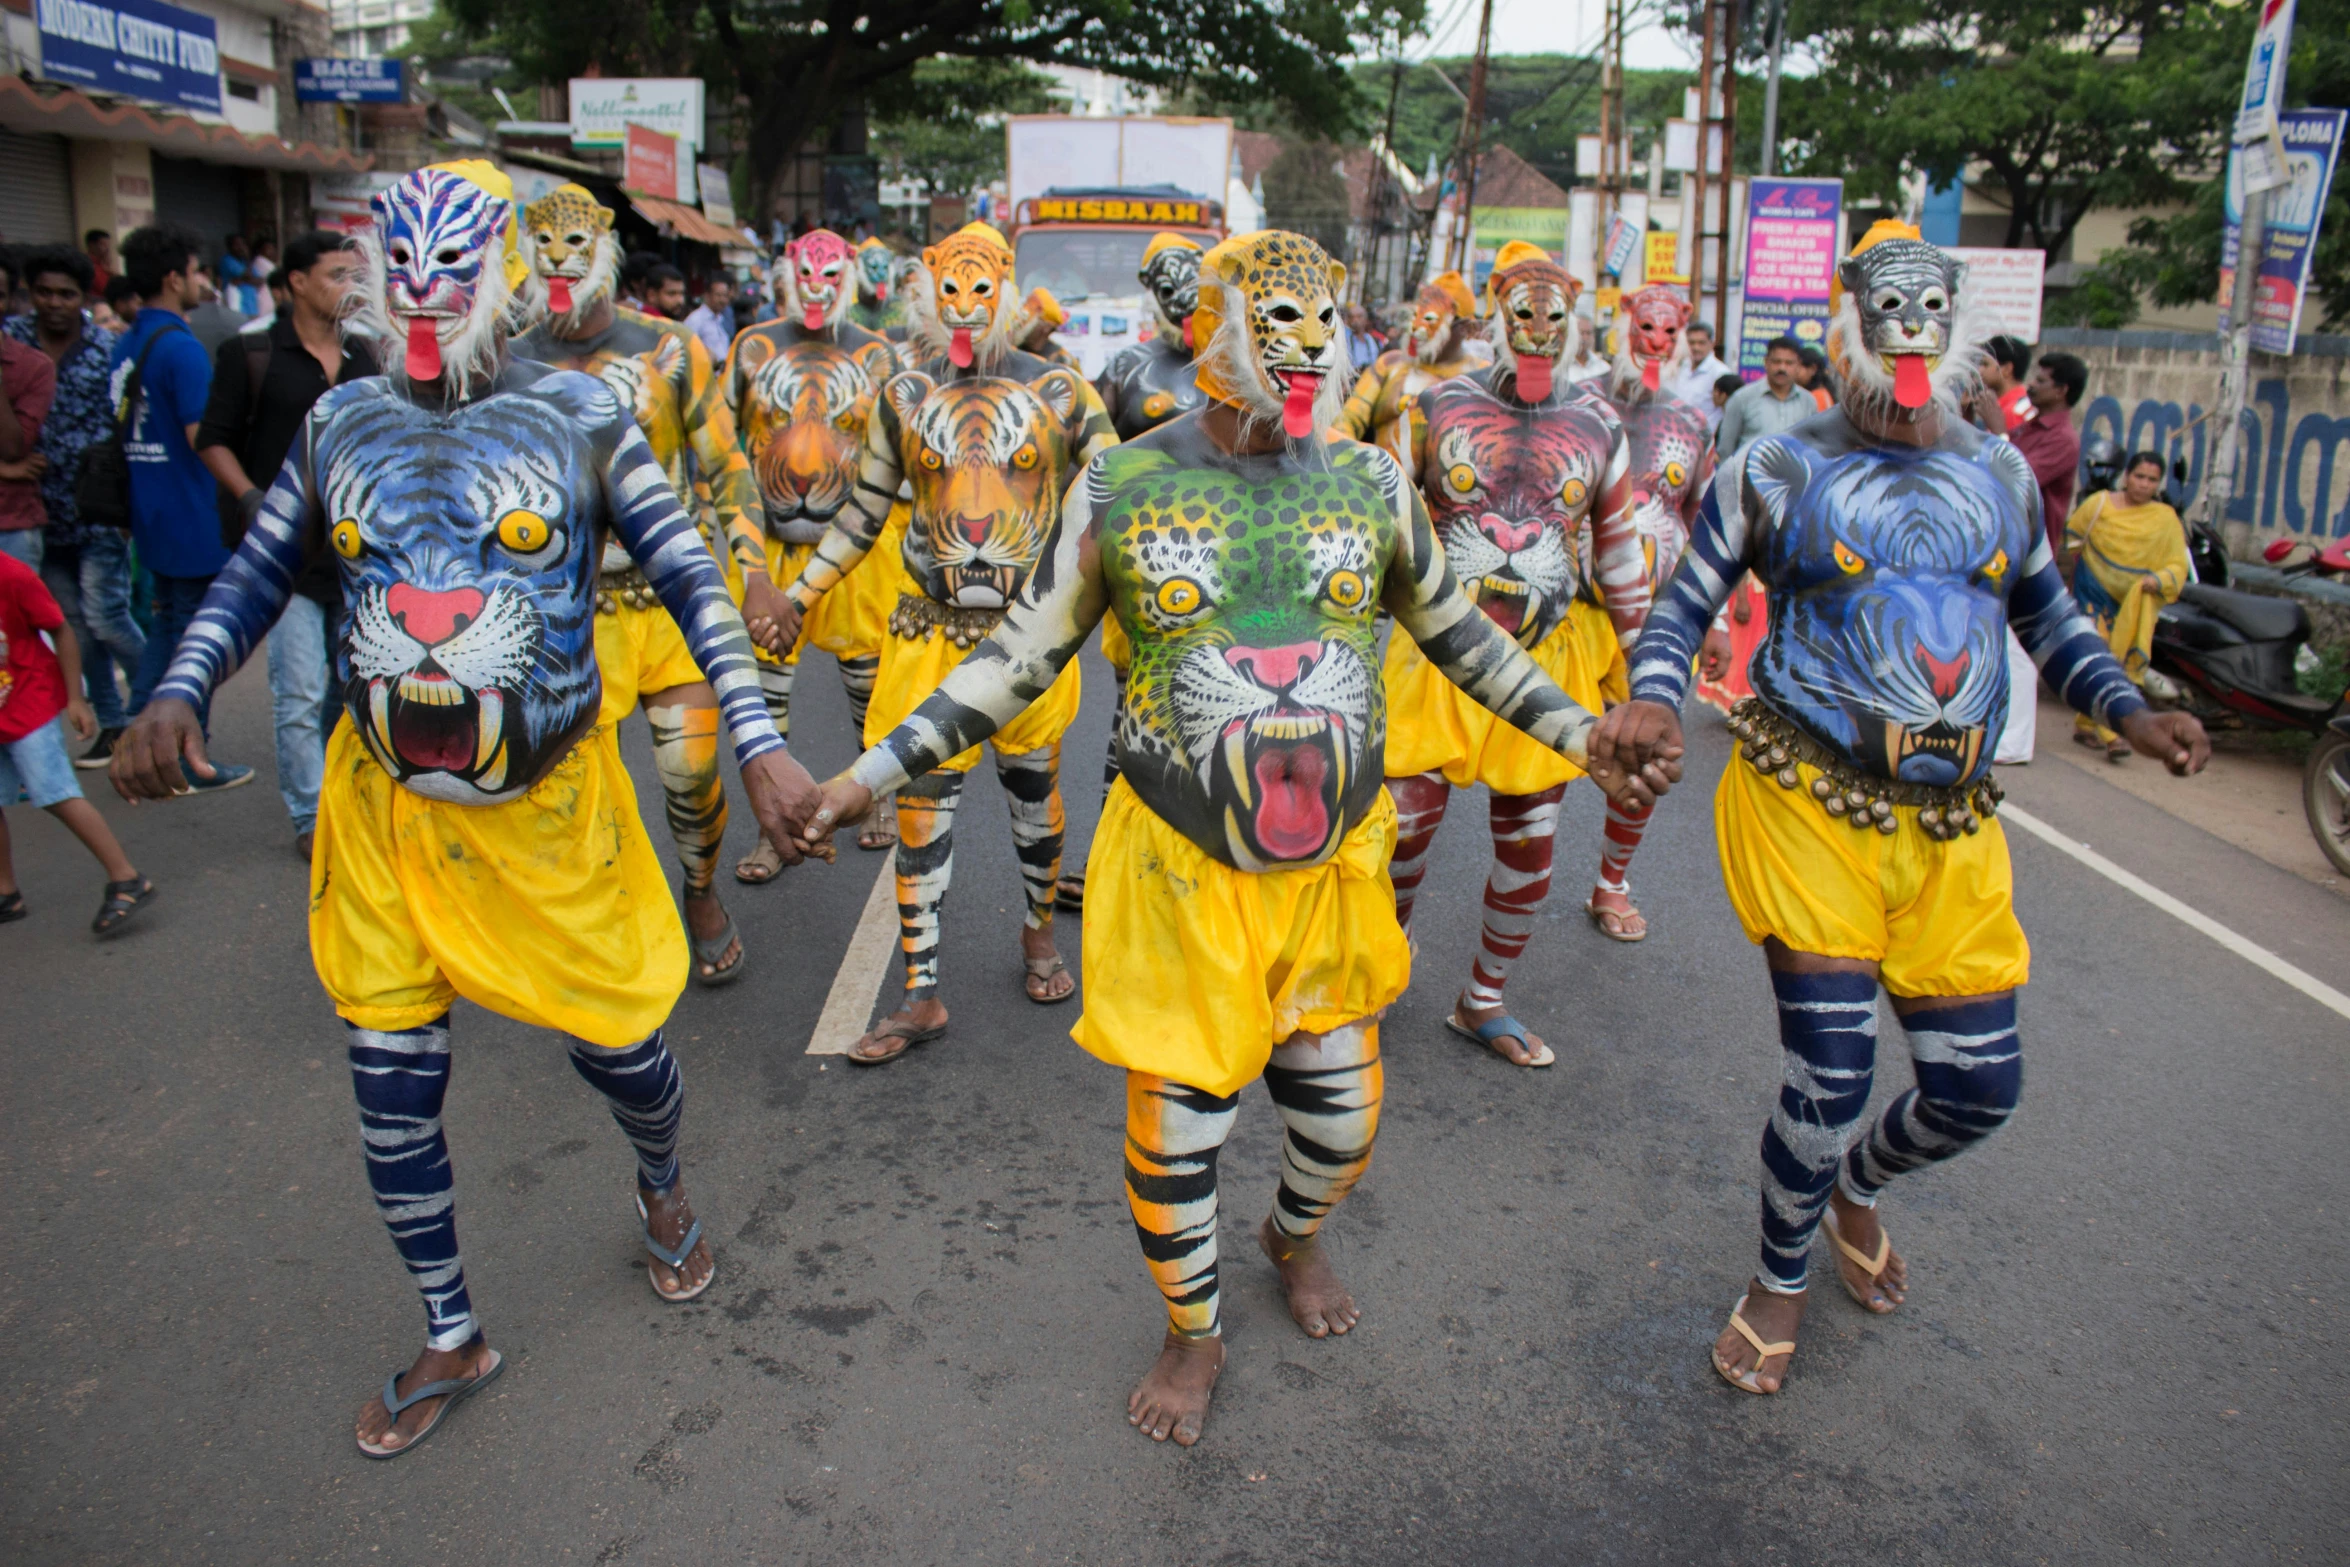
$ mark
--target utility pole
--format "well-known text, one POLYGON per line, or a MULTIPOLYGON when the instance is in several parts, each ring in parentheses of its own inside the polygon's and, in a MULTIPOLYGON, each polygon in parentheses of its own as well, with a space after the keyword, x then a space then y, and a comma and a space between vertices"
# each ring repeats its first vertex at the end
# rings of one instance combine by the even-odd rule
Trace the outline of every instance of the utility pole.
POLYGON ((1457 214, 1448 249, 1448 264, 1455 270, 1465 270, 1469 264, 1474 194, 1485 113, 1486 84, 1494 0, 1482 0, 1477 44, 1458 145, 1455 182, 1458 193, 1457 214))
POLYGON ((2210 470, 2198 500, 2201 522, 2224 534, 2227 510, 2233 499, 2242 440, 2240 425, 2248 393, 2252 306, 2258 292, 2260 263, 2265 245, 2265 222, 2270 192, 2265 190, 2244 192, 2237 261, 2231 277, 2227 329, 2218 401, 2218 432, 2210 470))
MULTIPOLYGON (((1706 0, 1702 15, 1696 170, 1684 178, 1693 181, 1689 205, 1692 220, 1691 253, 1683 262, 1689 276, 1692 307, 1702 307, 1708 270, 1705 265, 1709 194, 1713 195, 1721 249, 1727 251, 1730 197, 1729 160, 1733 142, 1736 65, 1735 11, 1731 0, 1706 0), (1721 148, 1717 167, 1715 148, 1721 148)), ((1714 299, 1713 322, 1718 342, 1727 320, 1727 256, 1718 254, 1712 271, 1714 299)))
POLYGON ((1778 126, 1778 107, 1785 38, 1785 0, 1770 0, 1768 16, 1768 61, 1761 138, 1760 173, 1766 177, 1778 173, 1776 149, 1778 126))
POLYGON ((1399 46, 1392 67, 1390 96, 1380 143, 1375 153, 1368 194, 1370 233, 1362 275, 1353 281, 1355 302, 1371 303, 1371 289, 1378 276, 1383 239, 1387 226, 1387 206, 1391 181, 1387 163, 1394 157, 1393 140, 1396 116, 1404 67, 1399 46))
POLYGON ((1624 39, 1624 0, 1606 0, 1601 66, 1600 161, 1596 225, 1599 269, 1604 271, 1610 229, 1619 209, 1628 165, 1625 148, 1623 59, 1624 39))

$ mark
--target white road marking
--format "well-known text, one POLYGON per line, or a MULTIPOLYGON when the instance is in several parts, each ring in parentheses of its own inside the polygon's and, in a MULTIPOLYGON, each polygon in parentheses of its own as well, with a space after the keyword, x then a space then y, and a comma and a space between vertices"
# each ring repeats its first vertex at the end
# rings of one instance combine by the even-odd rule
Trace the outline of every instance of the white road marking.
POLYGON ((2075 859, 2338 1014, 2350 1019, 2350 997, 2153 885, 2012 803, 2001 803, 1997 819, 2016 825, 2075 859))
POLYGON ((884 857, 805 1053, 819 1055, 843 1055, 866 1030, 898 936, 894 846, 884 857))

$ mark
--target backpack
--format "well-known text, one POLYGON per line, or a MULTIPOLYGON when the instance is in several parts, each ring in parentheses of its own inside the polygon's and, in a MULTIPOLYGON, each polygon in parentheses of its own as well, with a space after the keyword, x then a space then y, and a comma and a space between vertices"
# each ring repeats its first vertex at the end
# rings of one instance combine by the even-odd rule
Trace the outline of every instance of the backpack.
POLYGON ((75 486, 76 516, 83 523, 128 531, 132 525, 130 465, 125 444, 131 419, 141 397, 141 378, 147 357, 168 332, 186 330, 184 325, 175 321, 154 334, 139 352, 125 384, 125 395, 114 413, 109 434, 89 446, 83 454, 75 486))

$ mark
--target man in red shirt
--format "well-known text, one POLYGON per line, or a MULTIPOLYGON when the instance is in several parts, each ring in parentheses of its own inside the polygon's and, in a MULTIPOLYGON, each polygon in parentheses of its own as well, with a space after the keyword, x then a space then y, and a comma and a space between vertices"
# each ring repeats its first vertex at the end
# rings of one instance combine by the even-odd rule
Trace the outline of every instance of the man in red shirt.
POLYGON ((38 485, 47 462, 35 450, 55 393, 55 366, 45 353, 9 338, 0 337, 0 549, 38 572, 41 562, 42 528, 47 519, 38 485))
POLYGON ((2009 334, 1992 337, 1985 345, 1985 357, 1980 368, 1981 387, 1968 406, 1973 423, 1992 434, 2010 435, 2031 417, 2025 382, 2031 359, 2030 347, 2009 334))
POLYGON ((2080 459, 2080 440, 2070 413, 2085 392, 2088 375, 2086 363, 2072 355, 2060 352, 2044 354, 2024 385, 2030 408, 2029 417, 2012 431, 2009 438, 2030 464, 2041 489, 2044 523, 2054 551, 2061 556, 2064 526, 2072 510, 2080 459))
MULTIPOLYGON (((61 731, 67 721, 85 742, 97 731, 96 719, 82 692, 79 650, 59 605, 33 569, 12 556, 0 552, 0 803, 14 804, 21 794, 62 821, 103 865, 108 879, 102 906, 91 928, 101 936, 113 934, 154 892, 154 886, 131 865, 101 815, 81 794, 61 731), (55 639, 54 651, 42 635, 55 639)), ((0 812, 0 925, 23 919, 29 912, 14 876, 9 828, 0 812)))

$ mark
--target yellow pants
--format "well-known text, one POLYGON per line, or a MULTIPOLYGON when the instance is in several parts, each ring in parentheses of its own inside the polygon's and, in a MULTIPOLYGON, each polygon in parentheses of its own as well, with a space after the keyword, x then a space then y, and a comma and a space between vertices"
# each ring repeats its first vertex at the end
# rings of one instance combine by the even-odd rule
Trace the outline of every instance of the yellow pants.
POLYGON ((1121 777, 1108 796, 1088 860, 1083 956, 1084 1009, 1071 1038, 1099 1059, 1225 1096, 1261 1076, 1275 1046, 1299 1030, 1320 1033, 1372 1016, 1402 993, 1409 981, 1410 951, 1396 917, 1388 870, 1397 832, 1394 806, 1383 790, 1373 811, 1347 833, 1332 861, 1312 868, 1248 874, 1216 861, 1149 809, 1121 777))
MULTIPOLYGON (((800 638, 783 662, 796 663, 802 650, 812 646, 842 659, 878 654, 885 639, 888 618, 906 582, 901 553, 910 510, 903 501, 894 506, 877 543, 849 574, 825 594, 803 621, 800 638)), ((796 579, 816 549, 816 544, 790 544, 768 537, 766 545, 770 582, 783 589, 796 579)), ((756 655, 763 662, 777 662, 761 649, 756 655)), ((739 608, 742 594, 739 582, 734 588, 739 608)))
MULTIPOLYGON (((874 745, 902 723, 973 650, 959 647, 942 630, 920 640, 885 632, 874 693, 869 707, 863 735, 866 746, 874 745)), ((997 731, 991 740, 999 754, 1017 755, 1042 749, 1059 741, 1078 713, 1082 691, 1079 663, 1074 657, 1040 699, 997 731)), ((981 758, 976 745, 942 764, 942 770, 968 772, 981 758)))
POLYGON ((309 932, 315 968, 339 1015, 360 1028, 393 1032, 440 1018, 459 995, 505 1017, 616 1049, 643 1040, 666 1021, 688 978, 688 947, 663 871, 644 830, 612 726, 600 724, 525 795, 501 804, 474 806, 432 801, 399 786, 372 757, 351 725, 343 724, 329 742, 312 863, 309 932))
POLYGON ((595 643, 602 693, 597 723, 608 728, 634 710, 644 694, 702 682, 705 678, 668 610, 657 604, 643 609, 622 604, 613 612, 596 614, 595 643))
MULTIPOLYGON (((1482 783, 1504 796, 1534 794, 1583 776, 1583 770, 1490 712, 1441 673, 1400 627, 1391 635, 1383 667, 1388 712, 1384 770, 1388 778, 1404 778, 1439 770, 1456 789, 1482 783)), ((1533 661, 1573 699, 1595 713, 1600 710, 1601 677, 1619 653, 1614 628, 1603 609, 1576 601, 1560 624, 1532 650, 1533 661)))
POLYGON ((1132 644, 1122 624, 1114 614, 1105 614, 1100 624, 1100 635, 1103 652, 1108 662, 1122 674, 1130 668, 1133 655, 1132 644))
POLYGON ((2012 872, 2001 826, 1985 820, 1978 834, 1938 842, 1917 825, 1915 807, 1895 807, 1896 833, 1858 830, 1827 814, 1809 792, 1818 770, 1802 764, 1798 788, 1789 791, 1734 756, 1716 793, 1715 814, 1725 886, 1747 936, 1758 944, 1772 936, 1796 951, 1877 962, 1885 989, 1898 996, 1965 996, 2022 986, 2029 978, 2029 946, 2012 910, 2012 872))

